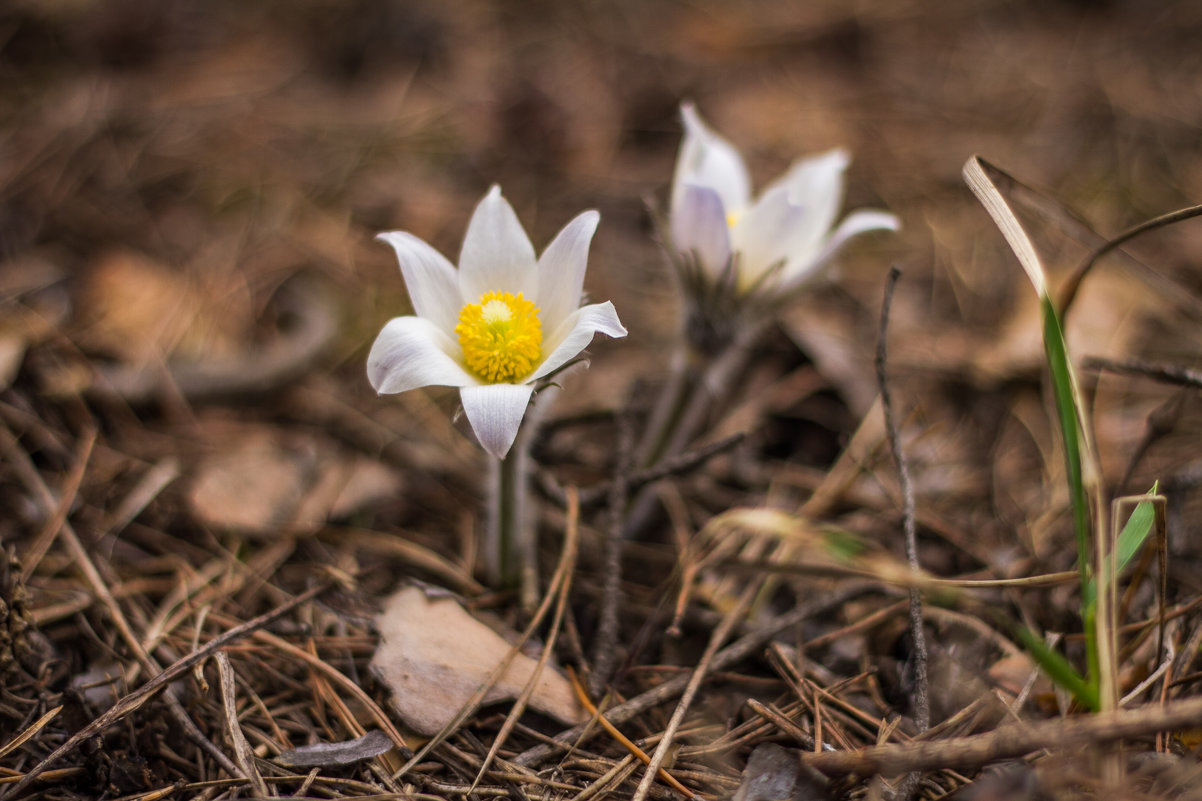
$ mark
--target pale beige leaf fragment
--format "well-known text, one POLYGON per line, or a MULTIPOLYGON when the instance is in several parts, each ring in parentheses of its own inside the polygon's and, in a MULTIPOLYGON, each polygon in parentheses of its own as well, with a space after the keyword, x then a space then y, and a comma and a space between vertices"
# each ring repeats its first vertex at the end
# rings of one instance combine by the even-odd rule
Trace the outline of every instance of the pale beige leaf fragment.
MULTIPOLYGON (((376 623, 381 639, 370 668, 392 692, 392 704, 405 723, 416 732, 430 737, 443 729, 512 650, 504 638, 471 615, 452 597, 429 594, 415 585, 399 591, 390 598, 376 623)), ((567 725, 582 722, 583 713, 567 678, 552 670, 543 670, 528 706, 567 725)), ((516 698, 535 670, 537 661, 519 653, 499 680, 483 699, 484 704, 516 698)))
POLYGON ((796 750, 788 749, 773 743, 762 743, 752 752, 743 773, 740 785, 731 801, 814 801, 828 797, 828 780, 818 772, 802 763, 796 750))
POLYGON ((275 442, 267 430, 249 432, 243 441, 206 459, 199 467, 187 498, 195 515, 209 525, 243 531, 265 533, 275 530, 289 521, 309 484, 310 459, 275 442))
POLYGON ((291 768, 333 767, 349 765, 381 755, 392 749, 395 745, 391 738, 381 730, 371 730, 361 737, 352 740, 332 743, 321 742, 280 752, 274 759, 276 763, 291 768))

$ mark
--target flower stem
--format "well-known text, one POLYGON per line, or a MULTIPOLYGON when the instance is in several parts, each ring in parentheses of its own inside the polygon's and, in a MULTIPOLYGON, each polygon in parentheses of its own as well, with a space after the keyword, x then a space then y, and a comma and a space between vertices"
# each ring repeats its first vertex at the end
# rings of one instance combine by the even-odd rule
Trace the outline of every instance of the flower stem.
POLYGON ((491 583, 499 589, 518 589, 522 607, 530 609, 538 604, 539 586, 537 558, 536 518, 530 513, 530 447, 540 422, 557 394, 557 386, 548 386, 538 392, 521 425, 512 447, 503 459, 490 461, 491 496, 488 517, 488 535, 487 544, 490 560, 488 571, 491 583))
POLYGON ((517 588, 520 578, 522 523, 525 494, 521 487, 522 482, 520 464, 524 459, 524 454, 516 443, 504 459, 494 461, 492 469, 496 496, 491 510, 492 519, 490 524, 494 564, 490 566, 493 583, 501 589, 517 588))
MULTIPOLYGON (((673 358, 672 374, 653 413, 638 463, 644 470, 679 455, 703 435, 703 430, 735 393, 735 380, 745 367, 756 342, 767 328, 766 324, 758 322, 740 325, 730 340, 712 352, 707 352, 683 337, 673 358)), ((643 527, 654 506, 654 487, 648 486, 636 494, 630 503, 625 529, 628 537, 643 527)))
POLYGON ((679 339, 671 360, 668 382, 661 392, 648 423, 643 442, 636 457, 636 464, 644 468, 654 466, 663 458, 681 423, 690 394, 697 387, 698 375, 698 356, 686 339, 679 339))

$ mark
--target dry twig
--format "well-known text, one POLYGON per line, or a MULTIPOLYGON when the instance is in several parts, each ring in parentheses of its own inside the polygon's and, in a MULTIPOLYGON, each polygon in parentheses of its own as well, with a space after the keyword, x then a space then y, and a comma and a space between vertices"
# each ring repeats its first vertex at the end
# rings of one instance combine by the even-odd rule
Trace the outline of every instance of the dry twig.
POLYGON ((1149 705, 1138 708, 1063 719, 1054 719, 1032 724, 1011 724, 983 734, 953 739, 873 746, 856 751, 849 751, 802 754, 803 762, 829 775, 851 774, 866 776, 878 774, 888 776, 912 771, 977 768, 996 761, 1018 757, 1046 748, 1066 749, 1087 745, 1099 745, 1148 735, 1162 731, 1195 727, 1202 723, 1202 698, 1192 698, 1163 705, 1149 705))
MULTIPOLYGON (((916 573, 921 570, 917 553, 914 494, 908 463, 902 450, 887 379, 887 340, 889 316, 895 287, 901 273, 897 267, 892 267, 888 276, 881 313, 875 364, 887 435, 894 456, 903 502, 903 521, 905 549, 910 569, 916 573)), ((927 663, 928 657, 923 621, 921 596, 916 586, 909 589, 909 607, 910 629, 913 646, 911 655, 914 672, 913 703, 916 724, 919 733, 925 732, 930 726, 930 711, 927 663)), ((915 773, 906 777, 898 791, 899 799, 909 799, 918 785, 919 775, 915 773)))
POLYGON ((601 603, 593 652, 593 671, 589 678, 589 692, 598 696, 611 677, 618 657, 620 593, 621 589, 621 559, 625 511, 629 497, 626 473, 632 461, 633 437, 633 422, 628 412, 618 416, 618 446, 613 475, 609 489, 609 524, 606 530, 604 550, 601 603))

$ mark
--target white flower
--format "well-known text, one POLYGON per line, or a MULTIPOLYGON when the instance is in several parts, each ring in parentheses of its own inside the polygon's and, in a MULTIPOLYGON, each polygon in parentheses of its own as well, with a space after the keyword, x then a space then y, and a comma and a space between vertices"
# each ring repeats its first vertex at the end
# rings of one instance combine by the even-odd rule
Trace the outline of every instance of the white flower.
POLYGON ((495 185, 477 206, 464 237, 458 269, 427 243, 407 232, 382 233, 378 238, 394 247, 416 316, 394 317, 382 330, 368 355, 367 374, 378 393, 396 393, 431 385, 459 387, 463 409, 479 441, 490 454, 502 459, 512 446, 536 383, 565 365, 588 345, 597 331, 618 338, 627 334, 610 302, 580 306, 588 249, 600 217, 596 211, 583 212, 565 226, 539 258, 512 208, 495 185))
POLYGON ((786 173, 767 186, 757 199, 752 200, 749 174, 740 154, 730 143, 707 127, 690 103, 681 104, 685 133, 676 163, 670 204, 670 233, 674 249, 682 255, 692 254, 712 281, 720 280, 733 263, 736 291, 743 292, 763 286, 779 293, 794 289, 816 274, 849 238, 863 232, 880 229, 897 230, 900 222, 894 215, 878 210, 858 210, 849 215, 832 231, 843 201, 844 175, 850 157, 840 148, 796 161, 786 173))

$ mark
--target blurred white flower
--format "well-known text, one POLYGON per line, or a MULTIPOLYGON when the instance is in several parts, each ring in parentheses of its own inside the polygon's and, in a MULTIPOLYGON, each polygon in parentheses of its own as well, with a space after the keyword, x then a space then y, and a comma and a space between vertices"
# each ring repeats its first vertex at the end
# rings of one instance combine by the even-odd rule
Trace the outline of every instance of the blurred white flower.
POLYGON ((779 294, 796 288, 815 275, 851 236, 878 229, 898 230, 900 221, 888 212, 867 209, 854 211, 834 227, 843 201, 845 171, 850 157, 840 149, 801 159, 753 199, 748 171, 738 151, 703 122, 691 103, 683 103, 681 109, 685 132, 674 171, 669 214, 669 230, 674 250, 682 256, 694 258, 712 283, 731 279, 739 294, 762 288, 779 294))
POLYGON ((596 211, 585 211, 566 225, 538 259, 513 209, 495 185, 476 207, 465 236, 457 269, 429 244, 406 232, 383 233, 377 237, 395 249, 416 316, 400 316, 387 323, 373 344, 367 363, 368 378, 378 393, 398 393, 428 385, 458 386, 464 411, 479 441, 489 453, 501 460, 509 452, 536 384, 580 354, 598 331, 617 338, 627 334, 610 302, 580 306, 589 245, 600 218, 596 211))

